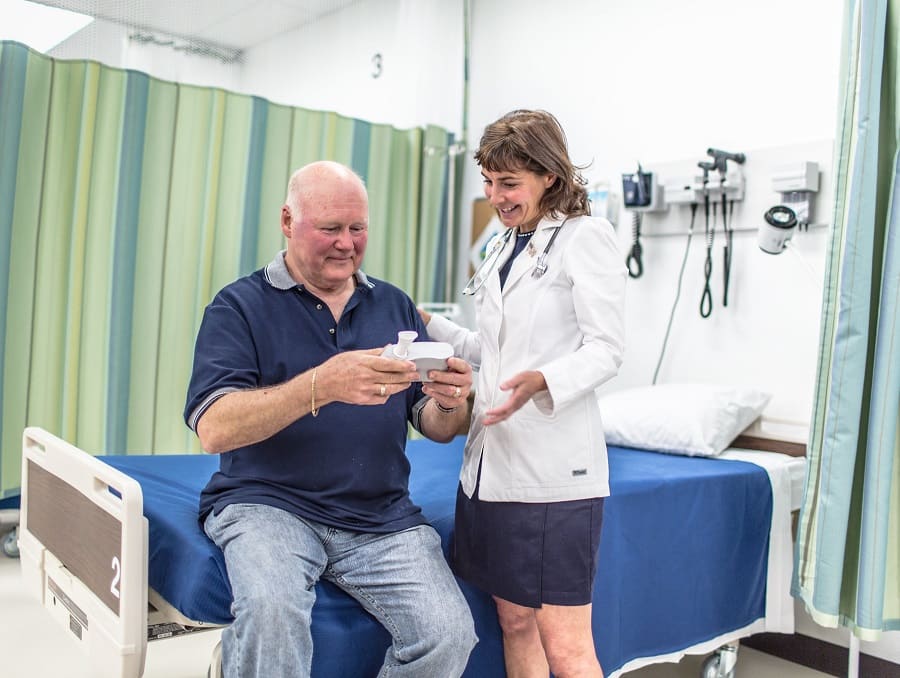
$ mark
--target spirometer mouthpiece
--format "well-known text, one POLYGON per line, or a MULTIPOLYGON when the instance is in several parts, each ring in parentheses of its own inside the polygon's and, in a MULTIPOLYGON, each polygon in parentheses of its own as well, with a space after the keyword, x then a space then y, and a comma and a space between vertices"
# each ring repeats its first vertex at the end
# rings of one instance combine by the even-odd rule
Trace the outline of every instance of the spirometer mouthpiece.
POLYGON ((398 334, 398 341, 394 350, 395 355, 400 358, 407 358, 409 351, 409 346, 418 336, 416 331, 400 331, 398 334))

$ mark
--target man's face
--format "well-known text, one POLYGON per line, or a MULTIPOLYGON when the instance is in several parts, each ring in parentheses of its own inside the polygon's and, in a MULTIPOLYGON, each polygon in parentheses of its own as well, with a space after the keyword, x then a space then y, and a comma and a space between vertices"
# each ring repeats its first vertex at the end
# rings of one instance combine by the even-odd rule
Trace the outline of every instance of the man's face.
POLYGON ((286 257, 289 270, 295 277, 299 275, 305 284, 323 291, 336 291, 342 288, 361 265, 367 243, 368 211, 367 197, 363 188, 351 182, 346 182, 340 185, 327 185, 305 195, 298 215, 285 206, 282 212, 282 229, 288 240, 286 257))

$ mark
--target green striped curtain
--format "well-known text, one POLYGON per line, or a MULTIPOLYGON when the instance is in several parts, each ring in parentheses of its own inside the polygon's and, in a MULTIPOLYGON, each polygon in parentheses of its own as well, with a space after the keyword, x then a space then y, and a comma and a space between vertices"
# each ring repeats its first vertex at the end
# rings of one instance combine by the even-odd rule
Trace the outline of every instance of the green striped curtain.
POLYGON ((157 80, 139 72, 110 68, 94 62, 55 60, 14 42, 0 42, 0 446, 0 497, 18 493, 22 434, 25 425, 41 426, 84 449, 98 453, 169 453, 200 450, 181 417, 195 337, 204 307, 222 285, 265 264, 283 244, 278 220, 290 172, 312 160, 331 159, 350 165, 366 180, 370 196, 370 242, 364 269, 407 290, 418 301, 441 293, 422 272, 434 270, 447 174, 447 156, 423 153, 424 145, 437 139, 446 147, 450 135, 438 127, 402 130, 324 112, 276 105, 259 98, 157 80))
POLYGON ((836 142, 834 225, 827 262, 816 395, 809 444, 809 465, 799 521, 792 593, 803 601, 813 618, 824 626, 848 626, 859 639, 875 641, 883 630, 900 630, 900 117, 898 87, 900 80, 900 0, 846 0, 840 97, 841 115, 836 142))

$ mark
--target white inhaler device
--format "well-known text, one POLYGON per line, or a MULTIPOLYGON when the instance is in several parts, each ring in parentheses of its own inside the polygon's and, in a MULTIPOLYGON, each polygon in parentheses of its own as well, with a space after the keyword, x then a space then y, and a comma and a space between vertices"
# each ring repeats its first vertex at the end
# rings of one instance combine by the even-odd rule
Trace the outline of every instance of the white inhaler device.
POLYGON ((410 360, 414 362, 419 373, 420 381, 429 382, 428 372, 432 370, 447 371, 447 359, 453 355, 453 349, 450 344, 443 342, 414 342, 418 335, 416 331, 399 331, 397 343, 388 345, 383 352, 381 356, 404 360, 410 360))

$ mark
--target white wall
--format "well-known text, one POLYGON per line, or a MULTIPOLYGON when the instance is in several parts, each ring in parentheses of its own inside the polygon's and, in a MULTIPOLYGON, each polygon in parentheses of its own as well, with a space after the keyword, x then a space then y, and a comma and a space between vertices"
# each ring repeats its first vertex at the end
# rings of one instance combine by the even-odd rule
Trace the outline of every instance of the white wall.
POLYGON ((434 124, 459 133, 462 119, 463 19, 461 3, 442 0, 364 0, 298 30, 288 32, 246 52, 241 86, 244 91, 262 96, 272 101, 319 110, 335 111, 343 115, 404 128, 434 124), (375 54, 380 55, 381 73, 375 78, 375 54))
POLYGON ((708 145, 723 148, 756 148, 831 137, 834 133, 842 2, 838 0, 761 0, 751 3, 734 0, 600 0, 574 0, 554 6, 551 12, 543 0, 519 0, 514 13, 498 0, 473 0, 471 139, 474 145, 483 126, 512 107, 543 107, 557 114, 566 129, 573 153, 580 162, 593 161, 592 175, 612 176, 640 160, 672 160, 702 152, 708 145))
MULTIPOLYGON (((646 169, 662 163, 680 163, 689 169, 711 147, 748 153, 747 176, 752 174, 753 152, 813 141, 828 143, 834 137, 842 3, 837 0, 765 0, 749 3, 732 0, 646 0, 558 3, 550 13, 542 0, 522 0, 514 13, 502 2, 474 0, 469 145, 473 149, 484 126, 512 108, 541 108, 554 112, 566 130, 573 161, 591 165, 585 174, 590 181, 606 180, 619 193, 621 173, 634 171, 639 160, 646 169)), ((694 238, 680 303, 659 381, 745 382, 774 392, 767 416, 808 422, 814 379, 825 228, 796 241, 806 252, 807 265, 789 256, 767 257, 755 247, 753 231, 736 234, 729 308, 722 309, 721 233, 714 252, 712 317, 703 321, 699 316, 704 251, 702 237, 694 238)), ((621 374, 608 388, 650 383, 660 352, 685 244, 684 237, 643 238, 645 276, 628 282, 628 348, 621 374)), ((471 167, 464 184, 467 200, 482 194, 477 168, 471 167)), ((763 215, 737 207, 735 224, 752 229, 763 215)), ((622 251, 630 247, 630 214, 619 213, 622 251)), ((763 180, 755 198, 776 205, 778 197, 763 180)), ((669 214, 687 233, 687 208, 669 214)))
MULTIPOLYGON (((118 68, 132 69, 149 74, 159 79, 203 86, 217 87, 233 91, 237 91, 242 67, 241 63, 227 63, 217 58, 192 54, 166 46, 133 40, 128 36, 133 32, 125 27, 105 20, 95 20, 83 30, 75 34, 48 52, 51 56, 61 59, 88 59, 118 68)), ((161 41, 173 40, 180 46, 186 45, 185 41, 161 34, 156 34, 156 38, 161 41)))

